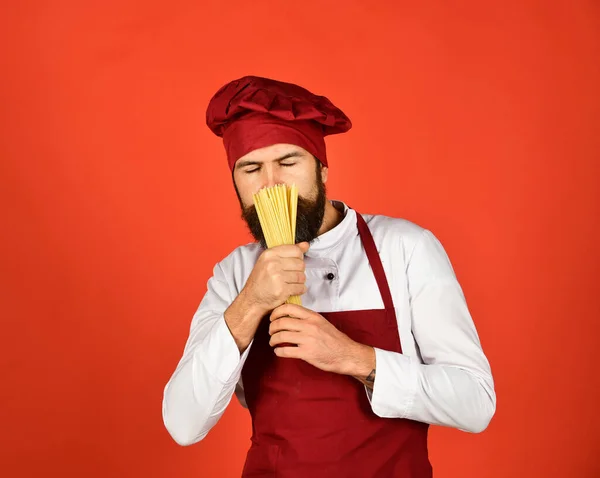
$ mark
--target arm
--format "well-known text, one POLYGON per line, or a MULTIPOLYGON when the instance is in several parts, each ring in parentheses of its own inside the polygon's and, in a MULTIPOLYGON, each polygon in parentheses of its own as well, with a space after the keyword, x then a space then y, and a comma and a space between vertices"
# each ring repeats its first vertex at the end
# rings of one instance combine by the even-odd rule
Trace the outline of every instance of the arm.
POLYGON ((405 418, 432 424, 447 426, 475 433, 484 431, 495 412, 496 402, 493 379, 488 361, 482 350, 476 330, 460 286, 456 278, 449 260, 441 244, 430 231, 425 230, 413 251, 407 267, 407 276, 412 318, 412 330, 420 351, 424 364, 413 357, 375 348, 377 373, 372 392, 368 390, 373 411, 379 416, 405 418))
POLYGON ((173 439, 180 445, 191 445, 203 439, 222 416, 233 395, 249 350, 254 331, 248 323, 256 324, 257 320, 250 315, 257 313, 252 309, 243 309, 243 293, 233 302, 222 270, 218 264, 208 282, 208 290, 192 320, 190 331, 182 357, 164 390, 162 411, 164 424, 173 439))
POLYGON ((299 295, 305 292, 305 282, 303 255, 308 249, 308 242, 295 245, 284 245, 269 249, 261 254, 241 292, 233 299, 223 271, 219 265, 215 266, 213 274, 208 283, 208 289, 192 321, 190 332, 182 357, 173 375, 165 388, 163 398, 163 422, 174 440, 181 445, 190 445, 203 439, 222 416, 236 389, 241 392, 240 376, 259 323, 266 313, 284 302, 292 295, 299 295))

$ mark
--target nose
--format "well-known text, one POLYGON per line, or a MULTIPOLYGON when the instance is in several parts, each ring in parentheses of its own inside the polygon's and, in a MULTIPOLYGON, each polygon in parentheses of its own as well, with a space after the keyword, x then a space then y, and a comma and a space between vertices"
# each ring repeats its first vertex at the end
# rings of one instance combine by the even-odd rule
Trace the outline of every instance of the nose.
POLYGON ((276 168, 271 164, 267 165, 264 165, 263 170, 262 187, 271 187, 278 184, 282 184, 280 178, 276 168))

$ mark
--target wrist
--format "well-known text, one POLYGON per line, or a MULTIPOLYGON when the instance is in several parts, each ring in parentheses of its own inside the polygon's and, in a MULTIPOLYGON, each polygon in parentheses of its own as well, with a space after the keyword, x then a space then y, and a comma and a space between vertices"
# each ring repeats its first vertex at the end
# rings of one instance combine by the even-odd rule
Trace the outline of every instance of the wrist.
POLYGON ((265 313, 259 306, 249 300, 243 290, 224 313, 225 321, 241 354, 249 345, 253 338, 259 323, 265 313))
POLYGON ((376 368, 376 355, 373 347, 354 342, 349 349, 349 351, 346 374, 354 377, 362 381, 376 368))
POLYGON ((264 316, 270 312, 263 307, 254 300, 250 298, 246 289, 242 289, 236 300, 240 311, 246 320, 253 322, 259 322, 264 316))

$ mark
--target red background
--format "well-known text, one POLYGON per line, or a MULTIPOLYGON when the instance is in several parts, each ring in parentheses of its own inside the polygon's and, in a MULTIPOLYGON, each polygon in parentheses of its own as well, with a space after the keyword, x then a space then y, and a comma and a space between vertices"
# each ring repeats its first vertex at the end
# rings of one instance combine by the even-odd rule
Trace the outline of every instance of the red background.
POLYGON ((162 390, 179 360, 192 316, 203 295, 214 263, 249 238, 241 221, 221 142, 204 126, 204 110, 211 95, 225 82, 250 73, 296 82, 333 100, 354 120, 350 133, 329 139, 330 194, 362 212, 402 216, 432 230, 444 243, 462 284, 496 380, 499 407, 489 429, 479 436, 437 427, 431 433, 431 457, 438 478, 600 477, 597 348, 599 327, 598 270, 600 119, 600 7, 596 1, 511 2, 283 1, 104 1, 2 2, 0 107, 2 298, 0 441, 2 477, 239 477, 250 434, 248 414, 235 400, 209 436, 195 447, 179 448, 164 430, 161 415, 162 390))

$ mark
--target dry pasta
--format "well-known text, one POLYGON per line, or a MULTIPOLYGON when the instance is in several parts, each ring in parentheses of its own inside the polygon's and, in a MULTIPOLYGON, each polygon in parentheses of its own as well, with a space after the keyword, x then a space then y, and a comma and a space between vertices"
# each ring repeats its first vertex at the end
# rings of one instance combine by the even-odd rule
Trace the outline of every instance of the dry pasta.
MULTIPOLYGON (((289 244, 295 244, 298 192, 296 185, 279 184, 271 187, 263 188, 253 195, 254 204, 256 209, 261 226, 268 248, 289 244)), ((293 304, 301 305, 301 300, 300 296, 292 296, 285 302, 293 304)))

